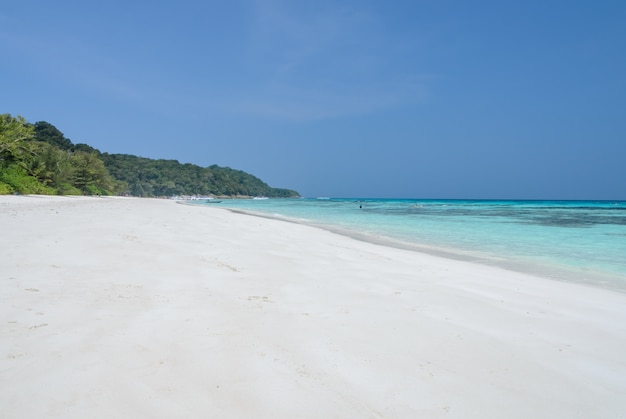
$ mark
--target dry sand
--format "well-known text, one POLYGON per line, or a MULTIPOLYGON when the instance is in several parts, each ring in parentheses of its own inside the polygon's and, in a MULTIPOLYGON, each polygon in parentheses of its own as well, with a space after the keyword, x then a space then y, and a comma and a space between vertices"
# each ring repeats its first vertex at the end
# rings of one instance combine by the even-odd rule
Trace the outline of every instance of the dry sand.
POLYGON ((6 196, 0 198, 0 417, 5 418, 483 418, 626 418, 626 294, 361 242, 311 227, 234 213, 215 207, 194 207, 156 199, 6 196))

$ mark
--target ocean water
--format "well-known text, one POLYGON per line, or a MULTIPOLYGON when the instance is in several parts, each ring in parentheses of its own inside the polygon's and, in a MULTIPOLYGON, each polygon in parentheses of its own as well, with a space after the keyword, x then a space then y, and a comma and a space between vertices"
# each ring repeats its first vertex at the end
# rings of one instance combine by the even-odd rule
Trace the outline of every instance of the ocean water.
POLYGON ((560 280, 580 282, 626 292, 626 201, 540 201, 373 199, 334 199, 304 199, 224 200, 217 205, 234 210, 313 225, 363 240, 492 265, 560 280))

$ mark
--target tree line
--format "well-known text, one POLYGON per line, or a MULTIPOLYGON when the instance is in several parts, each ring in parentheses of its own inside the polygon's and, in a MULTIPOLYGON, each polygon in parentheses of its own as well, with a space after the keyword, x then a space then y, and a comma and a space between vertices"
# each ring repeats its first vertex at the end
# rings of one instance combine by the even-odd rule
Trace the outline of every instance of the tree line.
POLYGON ((271 187, 257 177, 242 171, 215 165, 203 167, 188 163, 182 164, 176 160, 152 159, 125 154, 114 154, 104 153, 86 144, 75 144, 53 125, 44 121, 29 124, 23 117, 0 113, 0 194, 98 195, 123 195, 148 197, 187 195, 298 197, 298 193, 292 190, 271 187))

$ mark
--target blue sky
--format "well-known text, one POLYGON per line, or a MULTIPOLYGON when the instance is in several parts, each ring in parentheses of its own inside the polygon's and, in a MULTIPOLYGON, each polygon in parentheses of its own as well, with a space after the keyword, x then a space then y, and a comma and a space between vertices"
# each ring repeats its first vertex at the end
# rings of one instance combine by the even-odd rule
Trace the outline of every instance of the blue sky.
POLYGON ((52 123, 75 143, 87 143, 102 151, 170 159, 206 166, 216 164, 250 172, 273 186, 295 189, 305 196, 451 198, 626 199, 626 1, 372 1, 368 0, 338 1, 211 1, 46 1, 19 0, 0 7, 0 78, 0 112, 52 123))

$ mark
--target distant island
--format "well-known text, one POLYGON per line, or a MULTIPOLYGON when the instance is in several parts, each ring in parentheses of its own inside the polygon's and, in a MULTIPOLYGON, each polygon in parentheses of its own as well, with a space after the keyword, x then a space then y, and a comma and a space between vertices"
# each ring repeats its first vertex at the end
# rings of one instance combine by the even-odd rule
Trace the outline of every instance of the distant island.
POLYGON ((181 195, 192 195, 227 197, 300 197, 299 193, 293 190, 271 187, 257 177, 242 171, 215 165, 203 167, 188 163, 182 164, 176 160, 152 159, 132 155, 103 153, 87 144, 75 144, 53 125, 43 120, 32 124, 22 117, 9 114, 0 114, 0 194, 95 195, 122 195, 142 197, 167 197, 181 195))

